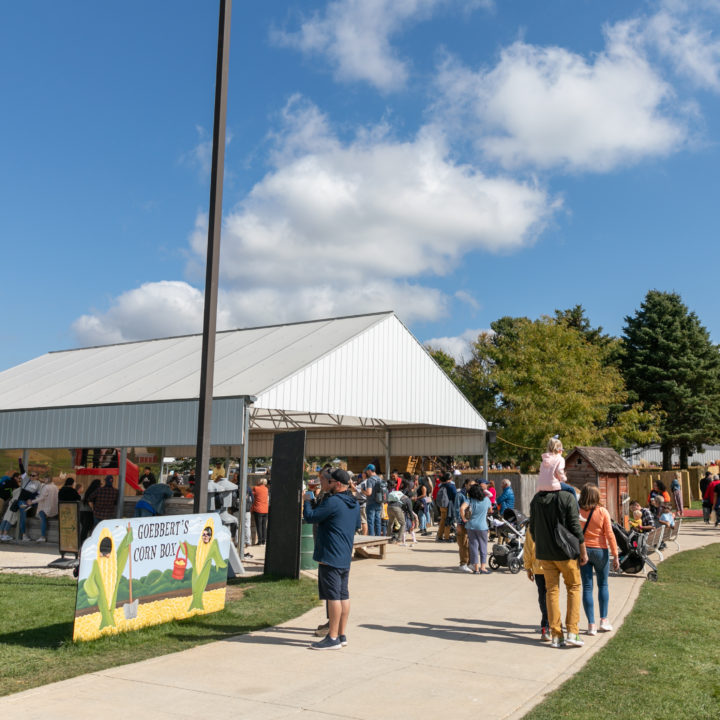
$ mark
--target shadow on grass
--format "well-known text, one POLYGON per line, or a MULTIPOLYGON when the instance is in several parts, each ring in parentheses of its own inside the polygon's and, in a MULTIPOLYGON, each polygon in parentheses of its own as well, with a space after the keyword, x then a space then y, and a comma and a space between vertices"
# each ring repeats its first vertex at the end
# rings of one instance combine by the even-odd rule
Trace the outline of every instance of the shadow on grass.
POLYGON ((56 648, 63 643, 71 641, 73 629, 73 621, 59 623, 0 635, 0 645, 4 644, 20 646, 30 648, 56 648))

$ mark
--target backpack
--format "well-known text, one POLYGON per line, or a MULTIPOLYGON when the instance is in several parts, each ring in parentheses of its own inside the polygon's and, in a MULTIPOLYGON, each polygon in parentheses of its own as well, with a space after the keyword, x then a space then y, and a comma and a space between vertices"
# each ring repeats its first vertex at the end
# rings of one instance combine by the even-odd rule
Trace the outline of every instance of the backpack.
POLYGON ((388 500, 391 502, 402 502, 402 500, 404 496, 402 492, 395 490, 391 492, 390 492, 388 496, 388 500))
POLYGON ((384 480, 377 479, 374 484, 373 491, 373 498, 375 503, 379 504, 383 504, 387 502, 387 486, 384 480))
POLYGON ((438 490, 435 501, 437 506, 440 508, 445 508, 449 507, 449 497, 447 489, 443 484, 438 490))

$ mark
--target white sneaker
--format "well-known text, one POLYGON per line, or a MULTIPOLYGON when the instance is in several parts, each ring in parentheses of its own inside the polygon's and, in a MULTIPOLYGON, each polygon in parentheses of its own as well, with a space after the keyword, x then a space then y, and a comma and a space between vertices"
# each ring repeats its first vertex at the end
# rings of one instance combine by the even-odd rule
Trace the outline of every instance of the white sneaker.
POLYGON ((601 622, 599 626, 599 630, 602 632, 611 632, 613 629, 611 624, 606 620, 601 622))
POLYGON ((5 533, 4 535, 0 535, 0 541, 5 542, 9 541, 10 539, 11 538, 7 535, 5 533))
POLYGON ((463 564, 459 566, 459 570, 467 573, 471 573, 474 571, 467 564, 463 564))
POLYGON ((595 624, 589 624, 586 635, 594 636, 597 634, 597 630, 595 624))
POLYGON ((35 541, 38 543, 46 543, 47 541, 47 539, 41 536, 35 541))
POLYGON ((31 538, 26 534, 24 534, 21 539, 21 542, 31 542, 31 538))
POLYGON ((573 647, 583 647, 584 643, 579 637, 578 633, 568 633, 565 639, 566 645, 573 647))

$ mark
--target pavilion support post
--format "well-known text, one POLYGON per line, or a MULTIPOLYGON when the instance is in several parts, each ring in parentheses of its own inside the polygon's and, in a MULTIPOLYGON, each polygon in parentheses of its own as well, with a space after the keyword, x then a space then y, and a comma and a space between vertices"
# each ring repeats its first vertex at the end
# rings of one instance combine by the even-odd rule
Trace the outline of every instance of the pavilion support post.
POLYGON ((483 435, 484 448, 483 446, 483 479, 486 484, 488 481, 489 449, 488 448, 489 445, 488 440, 488 434, 487 429, 483 435))
POLYGON ((163 481, 163 477, 165 473, 165 464, 166 448, 162 446, 161 453, 161 460, 159 476, 156 480, 160 483, 164 482, 163 481))
POLYGON ((118 499, 116 515, 117 518, 122 518, 124 514, 125 486, 127 466, 127 448, 122 447, 120 453, 118 471, 118 499))
MULTIPOLYGON (((29 459, 29 449, 22 449, 22 462, 26 473, 30 472, 29 471, 28 467, 29 459)), ((20 533, 20 524, 18 521, 15 526, 15 540, 21 540, 20 533)))
POLYGON ((391 432, 388 428, 385 433, 385 481, 388 482, 390 477, 391 467, 390 469, 391 459, 391 432))

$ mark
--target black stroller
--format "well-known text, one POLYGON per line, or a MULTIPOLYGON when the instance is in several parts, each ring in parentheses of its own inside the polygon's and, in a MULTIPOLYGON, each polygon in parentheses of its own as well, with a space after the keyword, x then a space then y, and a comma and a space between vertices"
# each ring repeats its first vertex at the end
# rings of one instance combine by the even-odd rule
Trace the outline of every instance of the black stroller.
POLYGON ((647 579, 653 582, 657 582, 657 567, 649 558, 646 549, 646 537, 641 533, 632 532, 628 533, 619 523, 613 522, 612 527, 618 548, 620 568, 623 573, 630 574, 638 574, 643 570, 646 564, 652 569, 647 572, 647 579))
POLYGON ((502 567, 507 567, 512 574, 518 573, 522 567, 522 562, 525 536, 528 520, 523 514, 513 509, 508 508, 503 513, 502 518, 490 518, 490 522, 494 526, 498 542, 493 544, 492 551, 488 560, 488 564, 494 571, 502 567))

